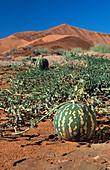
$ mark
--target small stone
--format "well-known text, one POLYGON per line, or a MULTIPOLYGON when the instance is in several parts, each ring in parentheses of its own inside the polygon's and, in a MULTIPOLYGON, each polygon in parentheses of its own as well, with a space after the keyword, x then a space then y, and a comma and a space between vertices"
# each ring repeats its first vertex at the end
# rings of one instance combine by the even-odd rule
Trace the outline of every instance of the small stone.
POLYGON ((100 158, 98 155, 95 157, 94 156, 94 160, 96 160, 100 158))

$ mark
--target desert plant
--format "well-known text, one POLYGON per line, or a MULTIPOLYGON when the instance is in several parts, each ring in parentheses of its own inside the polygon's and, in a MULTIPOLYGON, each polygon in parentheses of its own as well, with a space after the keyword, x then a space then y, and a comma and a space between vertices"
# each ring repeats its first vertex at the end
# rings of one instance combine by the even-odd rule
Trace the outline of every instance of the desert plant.
POLYGON ((9 56, 10 54, 10 52, 7 52, 2 55, 4 56, 9 56))
POLYGON ((54 50, 53 50, 49 53, 52 54, 62 55, 66 53, 66 50, 61 48, 58 49, 54 50))
POLYGON ((27 49, 32 50, 33 48, 33 46, 28 46, 27 49))
POLYGON ((79 53, 83 52, 82 48, 75 48, 71 50, 72 55, 73 54, 75 53, 79 53))
POLYGON ((36 49, 34 49, 34 53, 38 53, 42 54, 43 53, 48 53, 48 49, 43 47, 39 47, 36 49))
POLYGON ((29 48, 27 47, 22 47, 23 50, 27 50, 29 48))
POLYGON ((17 51, 17 48, 12 48, 10 51, 11 55, 12 53, 17 51))
POLYGON ((89 51, 93 51, 103 53, 110 53, 110 46, 109 46, 106 44, 100 44, 102 43, 98 44, 95 46, 91 47, 89 51))

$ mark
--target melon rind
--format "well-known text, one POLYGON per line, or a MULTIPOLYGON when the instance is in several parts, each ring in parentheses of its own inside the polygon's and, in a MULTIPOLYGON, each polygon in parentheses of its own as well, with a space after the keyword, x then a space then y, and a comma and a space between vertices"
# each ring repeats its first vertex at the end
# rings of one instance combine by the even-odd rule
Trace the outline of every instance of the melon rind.
POLYGON ((37 60, 36 63, 36 67, 39 69, 43 70, 47 70, 49 65, 49 63, 47 59, 45 58, 41 58, 37 60))
POLYGON ((64 105, 58 109, 57 113, 55 114, 54 121, 54 128, 56 132, 58 135, 66 140, 73 141, 85 141, 89 139, 92 135, 94 132, 96 128, 96 117, 92 110, 85 105, 81 104, 75 104, 69 103, 65 105, 64 105))

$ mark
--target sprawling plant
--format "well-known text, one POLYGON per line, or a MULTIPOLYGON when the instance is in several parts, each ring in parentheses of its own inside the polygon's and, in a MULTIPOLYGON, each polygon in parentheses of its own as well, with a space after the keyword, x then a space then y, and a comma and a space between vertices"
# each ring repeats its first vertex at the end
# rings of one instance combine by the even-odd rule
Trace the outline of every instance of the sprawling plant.
MULTIPOLYGON (((110 79, 109 68, 110 70, 110 60, 104 59, 102 57, 97 59, 92 56, 84 56, 80 57, 77 53, 68 57, 66 61, 72 60, 74 64, 74 62, 79 59, 84 61, 85 65, 72 64, 71 62, 67 62, 63 66, 56 64, 55 69, 43 70, 36 69, 34 66, 30 65, 28 70, 21 71, 17 73, 13 77, 8 77, 10 81, 10 85, 9 89, 1 89, 0 94, 0 109, 4 110, 7 117, 5 120, 1 119, 0 130, 2 135, 9 135, 6 130, 9 128, 14 128, 14 134, 20 134, 28 130, 36 125, 40 121, 45 118, 52 118, 52 113, 55 113, 58 108, 65 103, 73 101, 77 103, 78 102, 82 102, 87 104, 96 114, 100 118, 106 117, 106 123, 110 122, 109 105, 105 105, 101 99, 101 97, 107 99, 109 95, 110 79), (26 128, 22 130, 22 126, 26 128), (98 113, 101 109, 101 114, 98 113), (88 102, 90 98, 91 102, 88 102)), ((108 134, 109 130, 105 128, 103 132, 107 131, 108 134)), ((100 135, 99 131, 96 132, 100 135)), ((14 66, 15 70, 17 68, 14 66)), ((98 129, 102 132, 100 128, 98 129)))

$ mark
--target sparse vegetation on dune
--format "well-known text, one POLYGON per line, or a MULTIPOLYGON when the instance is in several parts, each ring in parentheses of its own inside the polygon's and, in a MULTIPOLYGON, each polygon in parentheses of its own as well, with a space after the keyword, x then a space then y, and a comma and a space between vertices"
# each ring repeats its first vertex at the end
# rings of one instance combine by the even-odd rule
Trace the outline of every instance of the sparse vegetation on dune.
POLYGON ((14 48, 7 52, 2 55, 4 56, 15 55, 13 56, 17 55, 17 56, 25 54, 23 55, 25 55, 29 53, 29 54, 34 55, 39 55, 43 53, 48 53, 49 49, 48 51, 48 48, 41 47, 35 48, 32 47, 34 46, 28 46, 26 47, 14 48))
POLYGON ((82 48, 75 48, 71 50, 71 52, 72 54, 77 53, 89 52, 93 52, 106 53, 110 53, 110 46, 106 45, 108 44, 102 44, 100 43, 96 45, 91 47, 90 48, 87 52, 87 50, 83 50, 82 48))
POLYGON ((95 46, 91 47, 89 51, 91 51, 103 53, 110 53, 110 46, 109 46, 106 44, 100 44, 102 43, 98 44, 95 46))
POLYGON ((48 49, 43 47, 39 47, 35 49, 35 53, 36 51, 42 54, 43 53, 48 53, 48 49))
POLYGON ((38 47, 36 48, 32 46, 22 47, 18 48, 14 48, 7 52, 3 54, 4 57, 11 56, 16 56, 23 55, 21 56, 26 55, 37 56, 44 53, 44 54, 51 55, 55 54, 58 55, 64 56, 64 55, 68 56, 81 53, 93 52, 106 53, 110 53, 110 46, 109 46, 106 44, 98 44, 98 45, 90 47, 90 49, 88 51, 81 48, 75 48, 71 50, 68 51, 67 49, 59 48, 55 50, 51 50, 51 52, 48 48, 42 47, 38 47))
POLYGON ((53 50, 48 54, 50 54, 53 55, 51 54, 61 55, 61 56, 65 54, 66 54, 67 49, 66 51, 66 49, 59 48, 55 50, 53 50))

